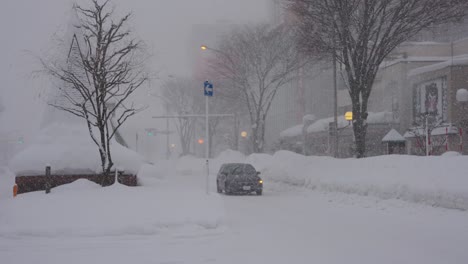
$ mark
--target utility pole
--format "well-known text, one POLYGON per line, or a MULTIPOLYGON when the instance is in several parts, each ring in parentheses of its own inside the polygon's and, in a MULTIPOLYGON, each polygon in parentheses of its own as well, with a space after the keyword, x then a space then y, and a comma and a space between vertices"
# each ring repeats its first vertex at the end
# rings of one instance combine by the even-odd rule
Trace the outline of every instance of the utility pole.
POLYGON ((337 68, 336 70, 337 65, 336 50, 334 50, 333 53, 333 75, 334 95, 334 133, 334 157, 337 158, 338 156, 338 122, 337 118, 338 114, 338 105, 337 100, 338 102, 337 87, 337 68))

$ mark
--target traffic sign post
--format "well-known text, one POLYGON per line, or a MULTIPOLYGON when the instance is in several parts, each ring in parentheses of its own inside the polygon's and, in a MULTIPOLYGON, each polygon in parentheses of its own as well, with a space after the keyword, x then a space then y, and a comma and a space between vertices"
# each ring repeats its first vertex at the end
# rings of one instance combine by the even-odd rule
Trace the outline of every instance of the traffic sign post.
POLYGON ((205 81, 204 84, 204 95, 207 97, 212 97, 213 95, 213 84, 208 81, 205 81))
POLYGON ((209 140, 209 109, 209 105, 208 98, 213 96, 213 84, 208 81, 205 81, 204 84, 205 107, 205 147, 206 169, 206 193, 209 194, 209 140))

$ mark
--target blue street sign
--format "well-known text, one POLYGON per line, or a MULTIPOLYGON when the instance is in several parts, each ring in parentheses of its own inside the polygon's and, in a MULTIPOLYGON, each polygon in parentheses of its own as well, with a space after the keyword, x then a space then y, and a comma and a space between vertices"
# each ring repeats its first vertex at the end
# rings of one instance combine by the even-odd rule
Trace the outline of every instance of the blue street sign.
POLYGON ((204 95, 207 96, 212 97, 213 95, 213 84, 207 81, 205 81, 204 84, 204 95))

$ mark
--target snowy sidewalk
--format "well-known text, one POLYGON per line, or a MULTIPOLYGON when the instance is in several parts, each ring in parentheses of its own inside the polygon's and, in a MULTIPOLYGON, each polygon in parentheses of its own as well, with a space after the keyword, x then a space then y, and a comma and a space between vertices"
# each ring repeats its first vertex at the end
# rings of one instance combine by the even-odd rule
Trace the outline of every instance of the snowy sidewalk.
POLYGON ((85 180, 78 180, 73 183, 55 188, 47 195, 42 191, 19 195, 15 198, 0 199, 0 237, 76 237, 146 235, 155 235, 166 232, 175 233, 179 230, 185 232, 212 232, 221 227, 224 215, 224 206, 218 194, 207 196, 202 189, 189 187, 191 183, 180 179, 168 177, 168 179, 156 181, 157 185, 140 187, 129 187, 119 184, 103 188, 95 183, 85 180))

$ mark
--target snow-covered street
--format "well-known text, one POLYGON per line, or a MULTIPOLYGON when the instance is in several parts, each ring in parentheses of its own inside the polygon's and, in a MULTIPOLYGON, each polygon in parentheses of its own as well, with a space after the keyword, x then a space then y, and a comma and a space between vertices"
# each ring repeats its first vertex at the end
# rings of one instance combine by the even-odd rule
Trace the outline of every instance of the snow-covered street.
POLYGON ((16 198, 0 199, 0 263, 177 263, 466 263, 468 259, 468 212, 437 207, 394 199, 382 199, 377 197, 309 189, 266 180, 263 196, 218 195, 214 185, 215 170, 211 175, 210 196, 205 194, 203 174, 198 160, 187 159, 176 166, 170 164, 159 169, 173 172, 165 178, 149 177, 143 180, 145 186, 132 188, 117 185, 104 188, 82 181, 58 188, 47 196, 42 192, 21 195, 16 198))

